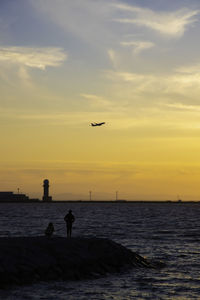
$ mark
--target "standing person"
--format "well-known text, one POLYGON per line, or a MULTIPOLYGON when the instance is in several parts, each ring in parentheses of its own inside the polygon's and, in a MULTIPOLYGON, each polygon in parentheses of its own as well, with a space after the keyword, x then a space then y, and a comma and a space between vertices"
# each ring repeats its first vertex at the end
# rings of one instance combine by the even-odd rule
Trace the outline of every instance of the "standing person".
POLYGON ((73 214, 72 215, 72 210, 69 210, 68 215, 67 213, 65 217, 64 218, 64 219, 66 223, 67 231, 67 237, 71 237, 72 229, 72 225, 75 220, 75 218, 73 214))

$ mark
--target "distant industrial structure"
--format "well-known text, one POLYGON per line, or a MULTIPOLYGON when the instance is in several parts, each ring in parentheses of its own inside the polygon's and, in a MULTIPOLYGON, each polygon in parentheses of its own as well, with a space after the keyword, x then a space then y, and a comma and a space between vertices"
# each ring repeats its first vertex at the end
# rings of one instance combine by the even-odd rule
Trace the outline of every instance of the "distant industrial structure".
POLYGON ((18 193, 15 193, 11 191, 0 191, 0 202, 12 202, 16 203, 27 202, 51 202, 53 197, 49 196, 49 180, 47 179, 46 178, 43 182, 43 194, 42 201, 36 198, 30 198, 25 194, 19 192, 19 187, 18 189, 18 193))
POLYGON ((47 179, 46 178, 43 182, 43 199, 42 197, 43 202, 50 202, 52 201, 52 197, 50 196, 49 195, 49 180, 47 179))
POLYGON ((37 202, 40 200, 38 199, 29 198, 27 195, 23 194, 20 193, 16 194, 10 191, 1 191, 0 194, 0 202, 37 202))

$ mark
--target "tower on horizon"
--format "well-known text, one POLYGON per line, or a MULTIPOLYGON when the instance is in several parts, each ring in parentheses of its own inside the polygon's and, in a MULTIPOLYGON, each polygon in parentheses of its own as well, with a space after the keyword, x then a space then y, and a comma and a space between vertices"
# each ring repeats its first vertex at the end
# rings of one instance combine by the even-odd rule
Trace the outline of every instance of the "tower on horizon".
POLYGON ((44 192, 42 200, 45 202, 49 202, 52 201, 52 197, 50 196, 49 195, 49 180, 47 179, 46 178, 43 182, 43 188, 44 192))

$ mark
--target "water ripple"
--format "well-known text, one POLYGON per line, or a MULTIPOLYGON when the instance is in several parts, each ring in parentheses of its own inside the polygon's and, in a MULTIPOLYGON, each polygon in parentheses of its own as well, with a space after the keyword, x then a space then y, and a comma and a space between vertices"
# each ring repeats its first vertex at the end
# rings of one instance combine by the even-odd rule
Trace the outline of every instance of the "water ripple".
POLYGON ((49 222, 53 222, 55 227, 55 234, 66 236, 66 229, 63 217, 68 210, 72 209, 76 218, 73 230, 73 236, 93 236, 109 238, 154 261, 162 261, 167 267, 157 270, 143 270, 135 269, 127 273, 88 281, 74 282, 55 282, 50 284, 46 283, 17 288, 9 291, 0 291, 0 298, 12 300, 33 299, 95 299, 99 300, 108 299, 189 299, 199 299, 200 289, 200 279, 199 275, 200 265, 199 259, 200 229, 199 217, 200 213, 200 205, 194 203, 186 204, 123 203, 49 203, 10 204, 1 204, 0 217, 0 236, 26 236, 43 235, 45 228, 49 222))

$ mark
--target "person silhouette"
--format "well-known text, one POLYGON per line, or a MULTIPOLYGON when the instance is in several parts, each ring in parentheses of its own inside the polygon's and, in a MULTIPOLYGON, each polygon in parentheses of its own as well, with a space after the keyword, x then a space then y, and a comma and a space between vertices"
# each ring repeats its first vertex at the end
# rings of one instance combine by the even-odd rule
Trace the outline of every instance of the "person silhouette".
POLYGON ((52 222, 50 222, 47 227, 45 231, 45 235, 49 238, 53 235, 54 230, 54 226, 52 222))
POLYGON ((72 210, 69 210, 68 215, 67 213, 65 217, 64 218, 65 223, 66 221, 67 233, 67 237, 71 237, 72 229, 72 224, 74 223, 75 219, 74 215, 72 214, 72 210))

